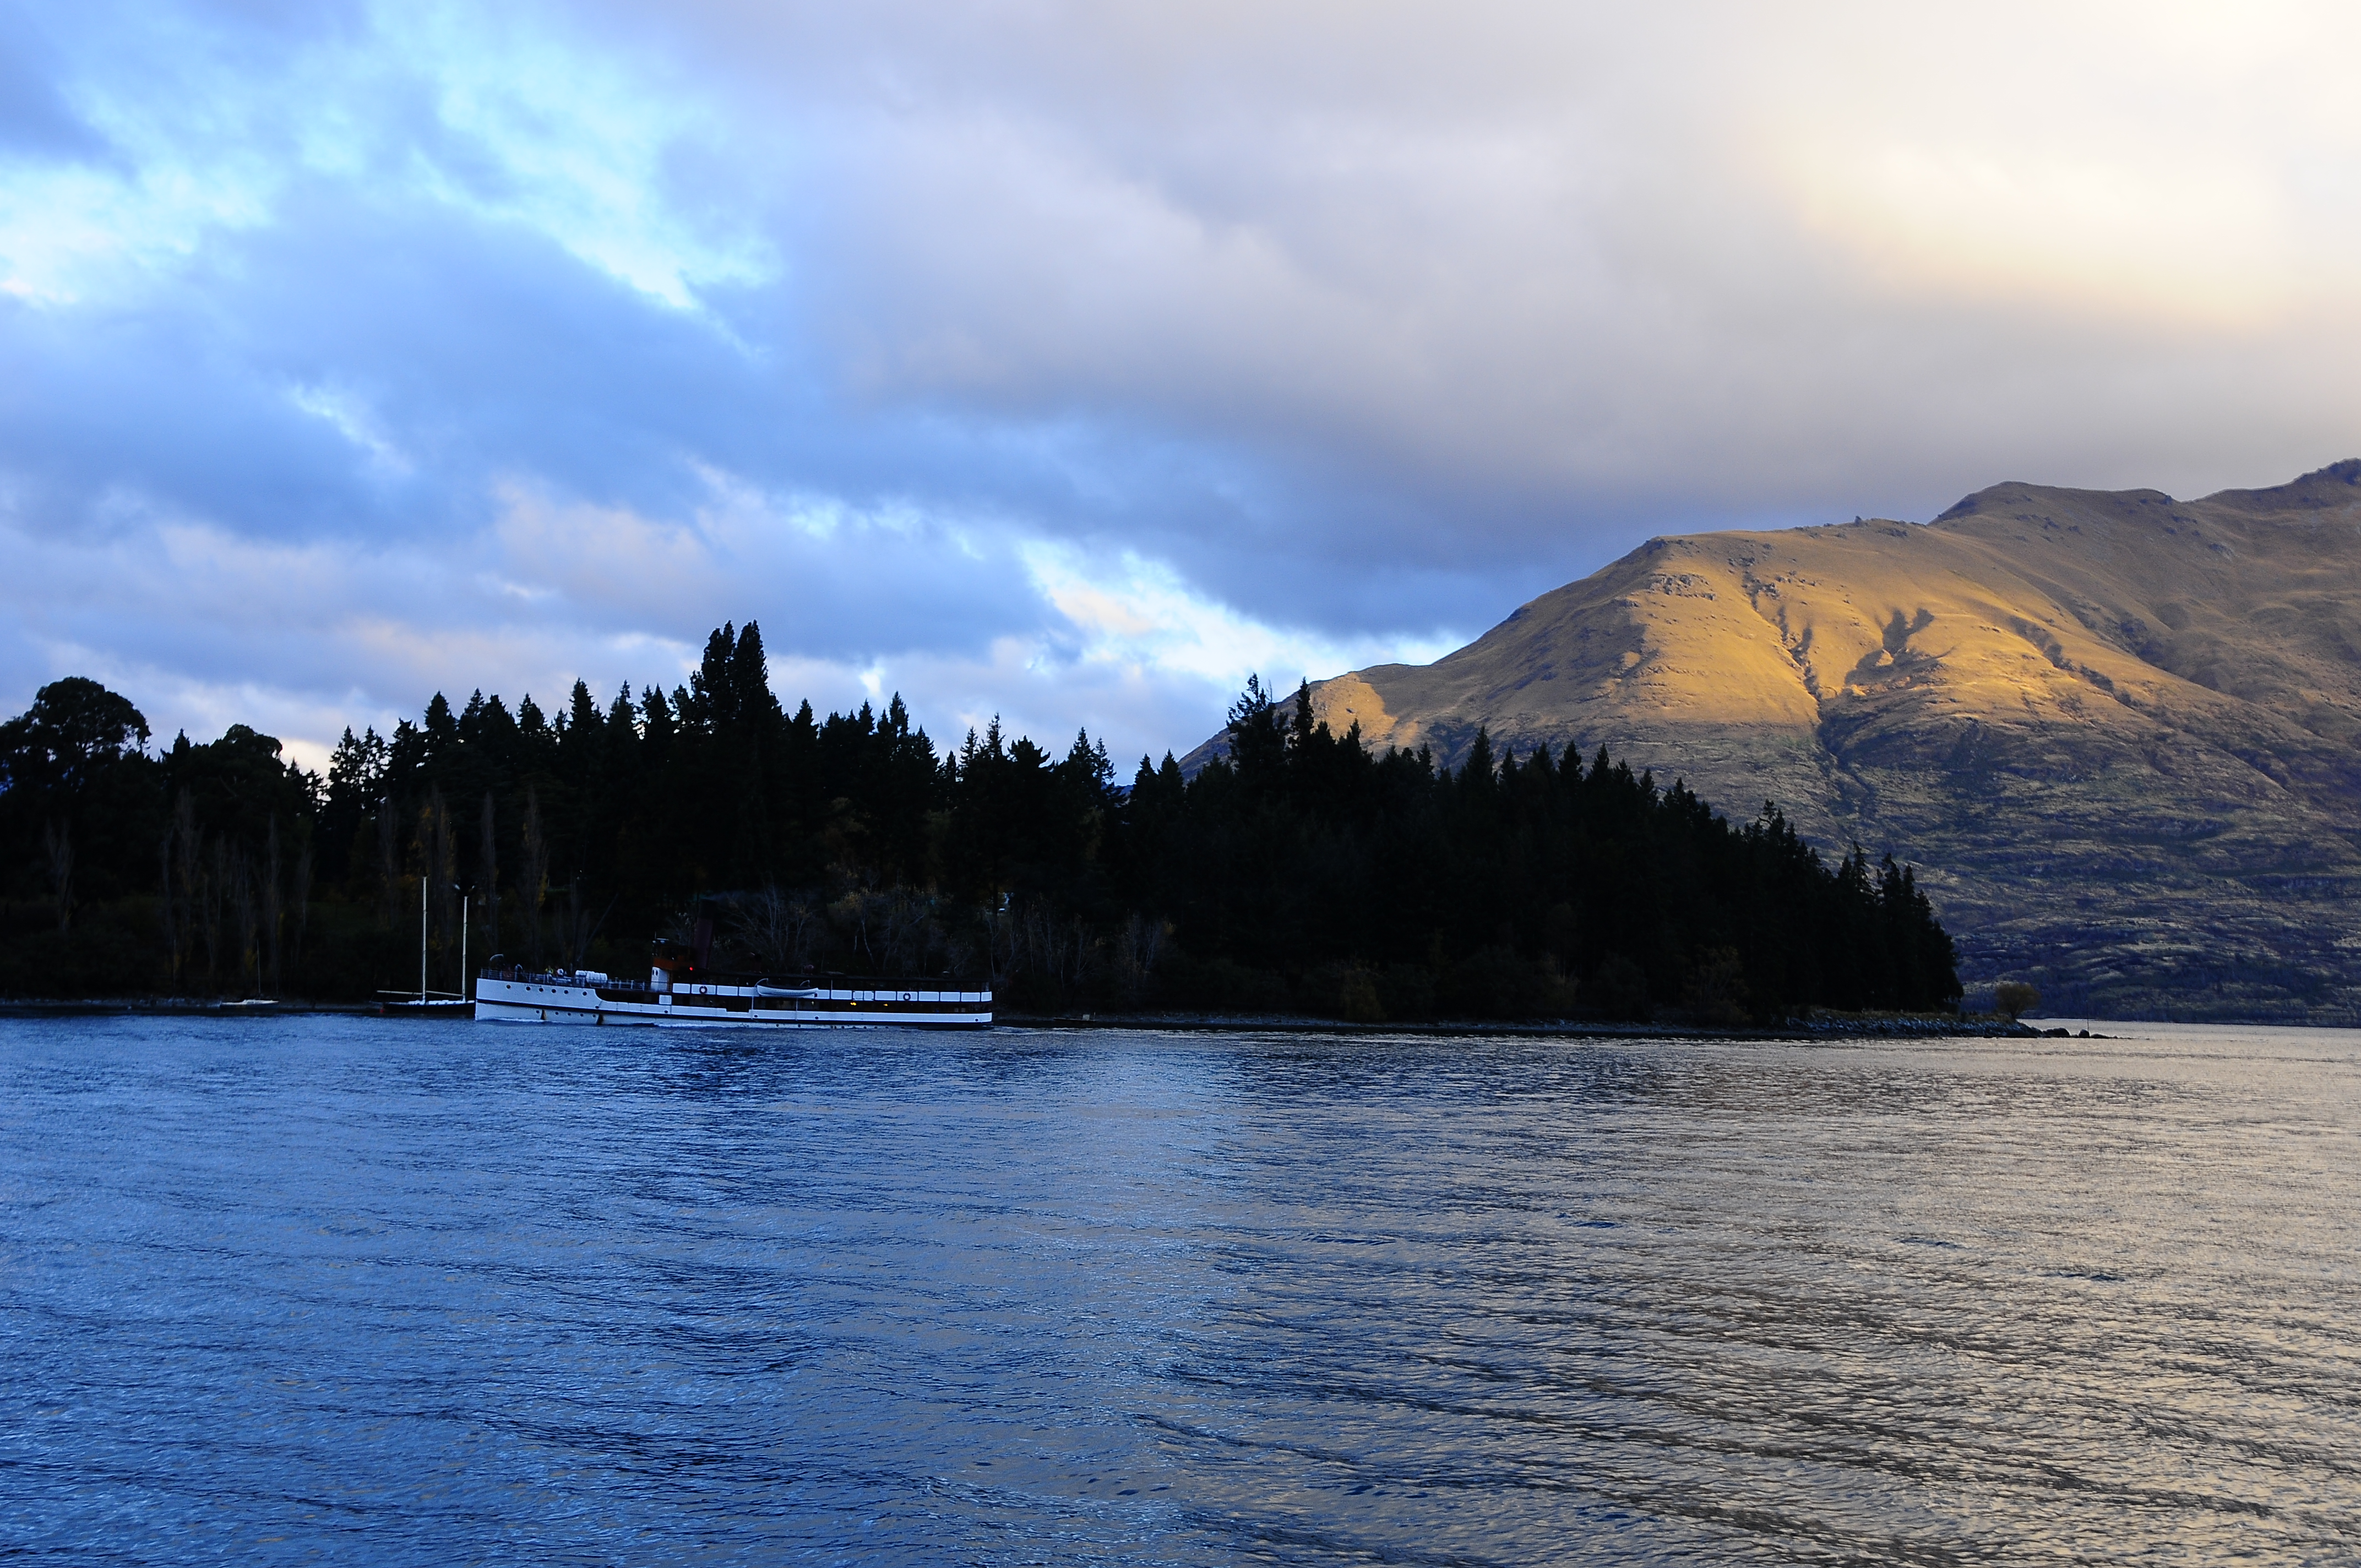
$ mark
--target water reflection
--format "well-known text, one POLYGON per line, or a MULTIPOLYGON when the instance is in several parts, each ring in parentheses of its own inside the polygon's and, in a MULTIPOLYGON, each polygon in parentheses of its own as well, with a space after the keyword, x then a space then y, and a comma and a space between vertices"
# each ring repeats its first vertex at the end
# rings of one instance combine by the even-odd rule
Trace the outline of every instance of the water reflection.
POLYGON ((1438 1561, 2330 1561, 2353 1555, 2361 1488, 2361 1288, 2354 1267, 2361 1045, 2350 1034, 2151 1030, 2118 1041, 1824 1046, 1079 1034, 772 1039, 287 1019, 268 1026, 102 1020, 0 1025, 1 1541, 70 1556, 293 1558, 329 1549, 376 1560, 1438 1561))

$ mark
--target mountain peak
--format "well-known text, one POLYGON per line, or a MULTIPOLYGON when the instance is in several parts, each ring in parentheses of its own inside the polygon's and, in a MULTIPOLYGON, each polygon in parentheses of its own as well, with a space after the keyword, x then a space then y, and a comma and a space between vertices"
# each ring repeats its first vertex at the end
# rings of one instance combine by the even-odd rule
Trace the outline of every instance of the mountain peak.
POLYGON ((2035 973, 2061 1004, 2120 1010, 2361 1014, 2361 981, 2334 946, 2361 884, 2361 466, 2352 460, 2274 488, 2181 501, 2159 490, 2092 491, 2009 482, 1974 492, 1925 528, 1880 520, 1789 531, 1660 536, 1580 581, 1539 596, 1474 642, 1427 666, 1374 665, 1314 685, 1314 709, 1338 731, 1356 722, 1375 746, 1427 747, 1455 766, 1481 727, 1498 750, 1609 751, 1742 817, 1771 798, 1828 850, 1893 849, 1919 860, 1971 978, 2035 973))
POLYGON ((2079 509, 2100 508, 2141 516, 2141 509, 2177 506, 2176 499, 2158 489, 2104 491, 2038 485, 2022 481, 2007 481, 1966 496, 1932 521, 1936 525, 1968 516, 2059 505, 2079 509))
POLYGON ((2206 498, 2207 503, 2247 511, 2267 512, 2332 508, 2353 508, 2361 504, 2361 458, 2345 460, 2308 473, 2287 484, 2262 489, 2224 490, 2206 498))

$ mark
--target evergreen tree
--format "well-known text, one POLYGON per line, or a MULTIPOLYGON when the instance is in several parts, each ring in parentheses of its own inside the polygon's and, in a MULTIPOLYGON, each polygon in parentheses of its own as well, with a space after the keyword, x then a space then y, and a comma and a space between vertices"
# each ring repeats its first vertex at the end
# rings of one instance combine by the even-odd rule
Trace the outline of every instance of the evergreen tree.
POLYGON ((685 936, 709 920, 743 963, 778 969, 989 973, 1013 1004, 1291 1009, 1363 1018, 1449 1015, 1776 1018, 1807 1007, 1927 1009, 1957 1003, 1956 954, 1910 867, 1858 850, 1826 862, 1773 805, 1734 826, 1677 781, 1666 788, 1607 754, 1502 754, 1480 728, 1460 769, 1438 769, 1430 751, 1372 752, 1356 727, 1334 734, 1303 685, 1282 705, 1254 677, 1227 713, 1224 755, 1187 777, 1173 755, 1140 760, 1126 786, 1087 730, 1058 755, 992 721, 941 756, 898 696, 847 713, 786 712, 772 692, 759 627, 717 629, 686 683, 599 695, 577 681, 554 720, 533 700, 474 692, 457 713, 439 693, 390 735, 344 733, 323 781, 287 764, 277 740, 243 727, 150 757, 137 710, 94 682, 56 682, 0 731, 0 830, 27 927, 0 984, 18 992, 80 971, 121 988, 280 984, 323 995, 415 982, 419 880, 425 879, 434 963, 456 964, 455 881, 473 888, 480 952, 635 969, 650 938, 685 936))

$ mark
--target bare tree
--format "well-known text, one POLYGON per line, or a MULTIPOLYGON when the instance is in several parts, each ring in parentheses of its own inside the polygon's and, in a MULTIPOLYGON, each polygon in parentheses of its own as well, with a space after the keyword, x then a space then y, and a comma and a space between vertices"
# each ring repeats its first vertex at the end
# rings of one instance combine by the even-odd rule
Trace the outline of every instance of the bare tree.
POLYGON ((1742 957, 1735 948, 1723 947, 1700 954, 1685 983, 1680 1003, 1695 1022, 1720 1027, 1735 1027, 1747 1022, 1747 989, 1742 957))
POLYGON ((970 971, 977 946, 972 936, 958 930, 948 930, 944 934, 941 948, 944 972, 957 976, 966 976, 970 971))
POLYGON ((884 900, 866 883, 854 886, 829 906, 829 913, 832 921, 845 937, 846 945, 854 955, 866 960, 870 973, 878 972, 878 961, 872 945, 872 927, 884 900))
POLYGON ((774 884, 766 884, 758 892, 739 895, 731 901, 732 934, 775 971, 783 974, 801 972, 809 963, 812 930, 819 911, 810 896, 801 894, 787 894, 774 884))
POLYGON ((1994 987, 1994 1007, 2013 1022, 2017 1021, 2023 1014, 2040 1005, 2040 993, 2036 986, 2029 982, 2018 981, 2003 981, 1994 987))
POLYGON ((1136 913, 1129 916, 1115 952, 1115 971, 1126 1001, 1137 1003, 1146 992, 1161 953, 1165 939, 1172 933, 1170 923, 1149 919, 1136 913))

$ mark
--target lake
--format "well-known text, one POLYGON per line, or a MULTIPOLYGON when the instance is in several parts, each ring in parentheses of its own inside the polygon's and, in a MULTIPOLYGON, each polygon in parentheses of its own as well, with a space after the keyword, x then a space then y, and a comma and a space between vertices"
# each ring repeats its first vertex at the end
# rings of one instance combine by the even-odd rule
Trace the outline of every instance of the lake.
POLYGON ((73 1562, 657 1563, 2333 1563, 2361 1556, 2361 1034, 2097 1025, 2121 1039, 1817 1044, 1082 1032, 744 1036, 293 1018, 0 1020, 0 1551, 73 1562))

